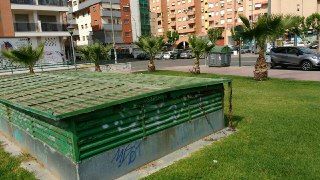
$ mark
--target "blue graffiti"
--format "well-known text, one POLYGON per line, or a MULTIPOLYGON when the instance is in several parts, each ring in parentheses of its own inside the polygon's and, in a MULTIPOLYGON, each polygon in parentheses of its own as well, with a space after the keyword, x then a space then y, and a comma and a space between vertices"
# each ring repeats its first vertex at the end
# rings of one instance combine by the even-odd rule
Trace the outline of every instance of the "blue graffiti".
POLYGON ((141 141, 139 142, 131 143, 123 147, 118 148, 118 149, 113 158, 111 162, 114 163, 114 162, 117 163, 118 168, 125 164, 128 165, 129 165, 135 161, 137 157, 141 155, 140 147, 141 143, 141 141))

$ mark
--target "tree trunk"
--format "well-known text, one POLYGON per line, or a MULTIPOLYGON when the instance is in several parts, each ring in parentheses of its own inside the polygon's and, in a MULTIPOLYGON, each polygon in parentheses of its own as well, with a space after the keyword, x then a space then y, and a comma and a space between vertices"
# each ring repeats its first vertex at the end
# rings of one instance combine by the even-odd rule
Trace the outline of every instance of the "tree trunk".
POLYGON ((29 73, 31 74, 35 74, 33 67, 34 66, 30 66, 28 67, 29 69, 29 73))
POLYGON ((101 68, 99 64, 95 64, 95 71, 98 72, 102 72, 101 68))
POLYGON ((194 62, 194 66, 192 72, 192 73, 196 74, 200 74, 201 73, 200 68, 200 62, 199 57, 196 57, 195 61, 194 62))
POLYGON ((148 71, 151 72, 155 72, 156 70, 154 60, 154 58, 151 58, 149 61, 148 67, 148 71))
POLYGON ((318 52, 320 52, 320 32, 317 33, 318 47, 318 52))
POLYGON ((254 73, 254 79, 259 81, 266 80, 268 77, 268 67, 266 62, 264 53, 265 53, 264 49, 262 47, 259 52, 259 56, 256 63, 254 73))

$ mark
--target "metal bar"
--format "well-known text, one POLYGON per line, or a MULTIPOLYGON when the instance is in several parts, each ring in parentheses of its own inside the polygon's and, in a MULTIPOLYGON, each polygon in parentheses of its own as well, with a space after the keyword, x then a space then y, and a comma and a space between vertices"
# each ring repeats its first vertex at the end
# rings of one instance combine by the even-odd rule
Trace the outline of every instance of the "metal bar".
POLYGON ((228 115, 229 125, 230 128, 234 128, 233 117, 233 102, 232 104, 233 93, 232 82, 228 82, 228 89, 229 95, 228 99, 229 105, 228 115))

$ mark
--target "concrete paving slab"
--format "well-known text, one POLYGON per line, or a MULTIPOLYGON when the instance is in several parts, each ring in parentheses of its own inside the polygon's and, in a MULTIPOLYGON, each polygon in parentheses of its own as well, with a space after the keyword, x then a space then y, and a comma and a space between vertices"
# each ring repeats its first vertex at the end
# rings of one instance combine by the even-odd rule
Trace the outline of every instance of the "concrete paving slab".
MULTIPOLYGON (((270 69, 269 72, 269 77, 272 78, 298 80, 319 81, 320 81, 320 70, 308 71, 304 71, 297 69, 270 69)), ((224 75, 233 75, 238 76, 253 77, 253 73, 254 67, 250 67, 246 66, 242 67, 213 67, 201 66, 201 72, 204 73, 208 73, 224 75)), ((169 67, 161 68, 161 70, 171 70, 176 71, 189 72, 192 67, 193 66, 176 66, 174 67, 169 67)))

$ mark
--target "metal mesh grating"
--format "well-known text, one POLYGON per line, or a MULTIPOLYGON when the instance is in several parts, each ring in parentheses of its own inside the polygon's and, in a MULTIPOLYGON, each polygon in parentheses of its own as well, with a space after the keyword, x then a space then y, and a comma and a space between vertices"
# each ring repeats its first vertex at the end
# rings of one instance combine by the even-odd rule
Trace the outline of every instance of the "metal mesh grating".
POLYGON ((32 113, 36 113, 49 118, 57 120, 79 114, 84 113, 122 103, 159 94, 164 92, 181 89, 217 84, 221 84, 224 80, 220 79, 194 78, 134 74, 102 73, 98 73, 78 71, 69 71, 67 72, 59 72, 38 74, 34 75, 16 76, 1 77, 0 82, 0 102, 14 106, 23 109, 32 113))

